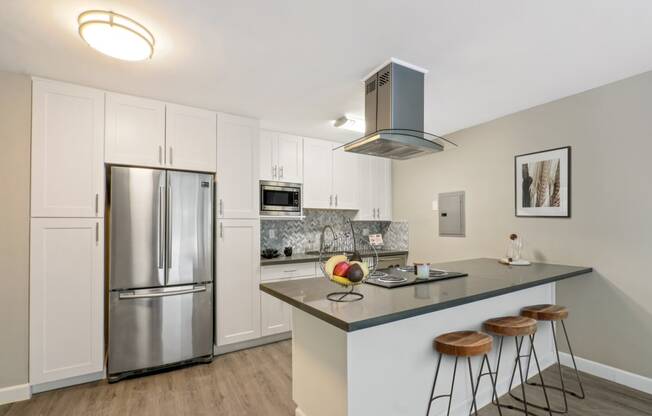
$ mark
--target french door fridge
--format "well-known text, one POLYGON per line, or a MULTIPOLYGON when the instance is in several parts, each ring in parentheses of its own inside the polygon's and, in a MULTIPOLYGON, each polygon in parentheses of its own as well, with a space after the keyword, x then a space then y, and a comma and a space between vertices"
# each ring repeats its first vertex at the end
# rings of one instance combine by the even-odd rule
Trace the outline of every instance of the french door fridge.
POLYGON ((113 166, 110 171, 109 283, 108 362, 109 381, 116 381, 124 377, 169 366, 213 359, 213 178, 209 174, 113 166))

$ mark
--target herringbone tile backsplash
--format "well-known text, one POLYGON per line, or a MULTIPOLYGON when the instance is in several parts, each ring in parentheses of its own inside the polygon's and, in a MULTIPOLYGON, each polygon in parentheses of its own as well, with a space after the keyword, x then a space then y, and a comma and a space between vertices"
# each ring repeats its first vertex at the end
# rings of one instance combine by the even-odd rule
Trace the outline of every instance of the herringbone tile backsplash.
MULTIPOLYGON (((350 229, 346 220, 354 217, 357 211, 329 210, 316 210, 308 209, 304 211, 305 219, 301 220, 261 220, 261 249, 270 248, 282 251, 284 247, 293 247, 294 253, 302 253, 318 249, 320 233, 325 225, 331 225, 337 235, 350 234, 350 229)), ((370 221, 354 221, 353 225, 357 240, 363 239, 364 231, 368 230, 368 234, 383 234, 384 248, 391 250, 408 250, 408 222, 370 221)))

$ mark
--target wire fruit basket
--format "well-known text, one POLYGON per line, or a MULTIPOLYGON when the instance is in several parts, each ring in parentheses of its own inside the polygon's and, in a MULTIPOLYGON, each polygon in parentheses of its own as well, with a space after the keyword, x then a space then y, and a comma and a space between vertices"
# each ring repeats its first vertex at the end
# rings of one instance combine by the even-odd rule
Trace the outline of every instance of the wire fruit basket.
POLYGON ((376 248, 367 241, 363 239, 356 241, 352 223, 349 221, 351 232, 350 234, 342 234, 337 238, 331 226, 326 226, 322 231, 320 242, 319 258, 318 263, 324 277, 330 281, 349 290, 343 291, 337 291, 327 294, 327 299, 334 302, 352 302, 360 300, 364 298, 363 294, 355 291, 356 287, 362 284, 375 272, 378 261, 378 254, 376 248), (350 264, 357 264, 363 269, 363 275, 362 279, 356 281, 350 280, 347 277, 335 275, 332 268, 341 262, 346 262, 350 264), (353 251, 341 250, 326 250, 324 234, 328 228, 333 235, 333 239, 338 241, 338 246, 351 248, 353 251), (371 265, 363 261, 357 248, 360 242, 370 247, 367 252, 372 254, 372 258, 371 265))

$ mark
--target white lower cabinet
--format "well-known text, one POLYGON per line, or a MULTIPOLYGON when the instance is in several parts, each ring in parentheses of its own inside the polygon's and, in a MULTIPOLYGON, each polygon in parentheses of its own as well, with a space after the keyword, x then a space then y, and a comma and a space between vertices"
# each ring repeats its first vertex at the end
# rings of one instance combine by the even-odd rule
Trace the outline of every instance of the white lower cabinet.
POLYGON ((259 285, 260 281, 260 220, 245 220, 219 219, 218 223, 216 251, 216 323, 217 345, 221 346, 254 339, 261 337, 259 285))
POLYGON ((100 372, 103 370, 103 330, 104 326, 103 309, 104 271, 104 225, 102 219, 82 218, 32 218, 31 224, 30 281, 30 347, 29 378, 32 385, 100 372))
POLYGON ((276 298, 261 291, 260 293, 261 311, 261 336, 267 336, 287 332, 291 330, 291 306, 288 304, 276 298))

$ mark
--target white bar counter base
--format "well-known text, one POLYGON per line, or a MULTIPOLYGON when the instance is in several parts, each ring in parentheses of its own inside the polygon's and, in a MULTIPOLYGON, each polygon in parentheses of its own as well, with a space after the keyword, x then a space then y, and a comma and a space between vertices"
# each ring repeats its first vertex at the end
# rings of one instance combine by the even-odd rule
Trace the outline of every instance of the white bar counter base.
MULTIPOLYGON (((292 312, 293 324, 292 354, 293 400, 297 405, 296 416, 375 416, 426 415, 438 355, 432 347, 435 336, 448 332, 460 330, 481 330, 483 321, 492 317, 518 315, 522 306, 555 302, 555 282, 506 294, 351 332, 346 332, 295 307, 292 312)), ((468 416, 472 398, 466 359, 459 358, 451 415, 468 416)), ((542 370, 556 362, 550 325, 539 325, 535 343, 542 370)), ((498 395, 507 393, 515 355, 515 343, 513 337, 505 339, 498 384, 498 395)), ((454 358, 448 357, 443 359, 435 394, 446 394, 450 389, 454 358)), ((491 386, 489 376, 482 379, 477 399, 478 408, 490 404, 491 386)), ((448 404, 447 399, 441 398, 434 403, 429 415, 445 415, 448 404)), ((499 340, 494 338, 494 350, 488 355, 495 370, 499 340)), ((474 378, 478 375, 480 358, 472 358, 474 378)), ((365 308, 365 302, 347 303, 346 308, 356 307, 365 308)), ((536 367, 532 361, 530 375, 536 374, 536 367)), ((526 354, 529 343, 525 342, 522 352, 526 354)), ((332 308, 339 308, 341 304, 332 303, 332 308)), ((517 374, 514 386, 520 384, 517 374)))

